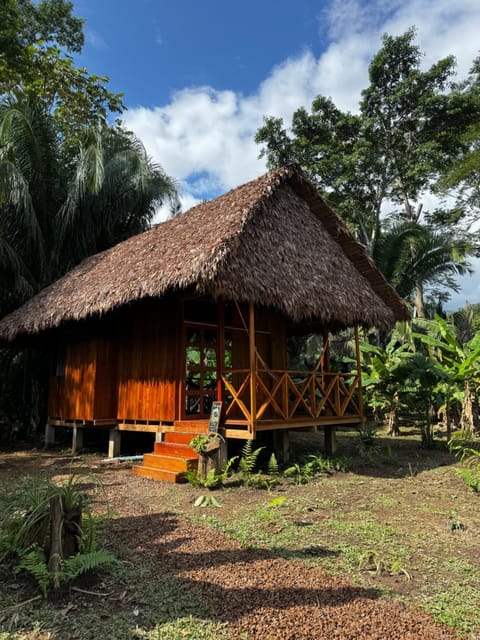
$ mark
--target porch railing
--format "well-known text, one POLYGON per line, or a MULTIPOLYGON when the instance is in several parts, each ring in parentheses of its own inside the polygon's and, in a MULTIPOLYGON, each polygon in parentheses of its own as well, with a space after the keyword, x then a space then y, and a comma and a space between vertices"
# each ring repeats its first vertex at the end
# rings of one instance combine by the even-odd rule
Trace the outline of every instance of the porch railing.
POLYGON ((265 420, 296 421, 312 419, 312 422, 320 422, 324 416, 342 417, 346 416, 361 417, 359 397, 361 390, 359 376, 355 374, 333 373, 325 373, 314 371, 273 370, 263 368, 253 372, 248 369, 229 370, 222 377, 226 394, 226 420, 240 419, 247 422, 252 427, 265 420), (255 391, 252 395, 252 375, 255 382, 255 391))

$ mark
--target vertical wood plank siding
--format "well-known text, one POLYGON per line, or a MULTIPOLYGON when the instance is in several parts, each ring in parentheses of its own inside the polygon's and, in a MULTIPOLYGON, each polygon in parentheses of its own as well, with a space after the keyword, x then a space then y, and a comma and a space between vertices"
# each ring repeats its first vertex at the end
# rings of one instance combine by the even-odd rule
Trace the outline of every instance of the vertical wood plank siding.
POLYGON ((176 417, 175 412, 175 397, 179 364, 176 357, 176 349, 179 326, 177 320, 177 307, 173 303, 168 306, 163 305, 156 309, 149 309, 133 316, 123 329, 122 343, 120 348, 118 364, 118 404, 117 417, 121 420, 173 421, 176 417))

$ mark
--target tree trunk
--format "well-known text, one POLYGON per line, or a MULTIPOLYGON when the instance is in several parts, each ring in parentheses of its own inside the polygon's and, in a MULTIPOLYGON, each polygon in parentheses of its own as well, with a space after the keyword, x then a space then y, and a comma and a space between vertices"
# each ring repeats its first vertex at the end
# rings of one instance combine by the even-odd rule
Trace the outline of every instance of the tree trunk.
POLYGON ((421 318, 425 318, 425 314, 423 294, 423 284, 417 281, 416 286, 415 305, 416 317, 421 318))
POLYGON ((226 443, 222 440, 219 439, 212 442, 209 446, 209 450, 205 451, 199 453, 198 466, 197 474, 200 481, 205 481, 208 475, 208 473, 214 470, 216 474, 220 474, 224 468, 227 458, 226 443))
POLYGON ((460 421, 460 425, 462 429, 472 431, 472 433, 477 433, 479 428, 479 409, 477 400, 473 395, 469 383, 465 382, 465 392, 460 421))
POLYGON ((398 413, 399 397, 396 392, 393 397, 387 422, 387 435, 394 437, 400 436, 400 430, 398 422, 398 413))
POLYGON ((63 556, 63 506, 61 496, 54 496, 50 501, 50 545, 48 561, 48 569, 52 576, 52 580, 54 592, 58 590, 60 586, 60 575, 61 563, 63 556))

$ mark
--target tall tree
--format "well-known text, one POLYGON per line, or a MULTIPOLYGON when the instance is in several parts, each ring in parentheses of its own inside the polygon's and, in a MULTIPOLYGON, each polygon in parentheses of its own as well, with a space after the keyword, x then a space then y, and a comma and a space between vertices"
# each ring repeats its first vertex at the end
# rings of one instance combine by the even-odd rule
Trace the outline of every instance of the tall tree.
MULTIPOLYGON (((466 220, 467 224, 471 225, 477 222, 480 214, 480 117, 466 128, 462 135, 462 144, 455 159, 442 172, 437 187, 441 193, 454 193, 456 197, 457 209, 458 213, 466 220)), ((476 57, 468 78, 465 82, 454 85, 454 91, 458 92, 461 96, 468 95, 477 108, 477 112, 480 113, 480 57, 476 57)))
POLYGON ((103 126, 93 129, 84 129, 74 163, 70 165, 63 162, 63 140, 57 136, 54 117, 28 95, 9 96, 0 101, 0 275, 4 284, 3 293, 9 298, 0 301, 6 307, 19 296, 24 297, 50 282, 85 257, 109 247, 126 238, 147 228, 157 207, 165 201, 176 197, 175 183, 147 155, 143 146, 135 137, 119 128, 103 126))
MULTIPOLYGON (((295 161, 309 174, 372 255, 386 226, 401 222, 424 224, 422 200, 426 192, 433 190, 441 172, 451 165, 461 149, 469 148, 464 136, 479 116, 478 102, 469 91, 449 90, 455 64, 453 57, 444 58, 425 71, 421 70, 421 52, 414 42, 415 30, 411 29, 399 37, 384 36, 382 46, 370 64, 369 71, 370 86, 363 91, 358 114, 345 113, 338 109, 330 99, 320 96, 313 101, 311 114, 302 108, 295 112, 289 134, 281 119, 267 118, 257 133, 255 141, 264 145, 260 154, 266 156, 269 167, 295 161)), ((423 288, 428 281, 417 280, 416 297, 420 316, 423 306, 423 288)), ((448 220, 448 216, 437 211, 435 222, 448 220)), ((457 253, 461 243, 454 246, 457 253)), ((464 243, 465 251, 471 245, 464 243)))
POLYGON ((81 52, 84 42, 84 20, 73 15, 73 3, 68 0, 4 0, 0 6, 0 94, 19 90, 35 97, 46 109, 54 114, 61 134, 66 140, 75 139, 76 131, 86 124, 107 123, 109 114, 123 112, 122 95, 110 92, 107 87, 108 77, 89 74, 86 69, 74 66, 73 54, 81 52))

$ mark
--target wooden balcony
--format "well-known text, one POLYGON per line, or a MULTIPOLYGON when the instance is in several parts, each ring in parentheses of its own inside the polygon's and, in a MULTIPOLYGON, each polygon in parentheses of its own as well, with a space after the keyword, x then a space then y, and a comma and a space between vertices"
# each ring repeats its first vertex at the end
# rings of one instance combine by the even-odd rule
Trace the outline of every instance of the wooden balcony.
POLYGON ((222 377, 225 390, 225 423, 229 436, 233 436, 235 427, 247 429, 250 437, 254 437, 255 432, 260 430, 309 426, 353 424, 362 422, 363 416, 360 379, 357 374, 332 373, 313 371, 275 370, 263 368, 255 371, 240 369, 228 371, 222 377))

